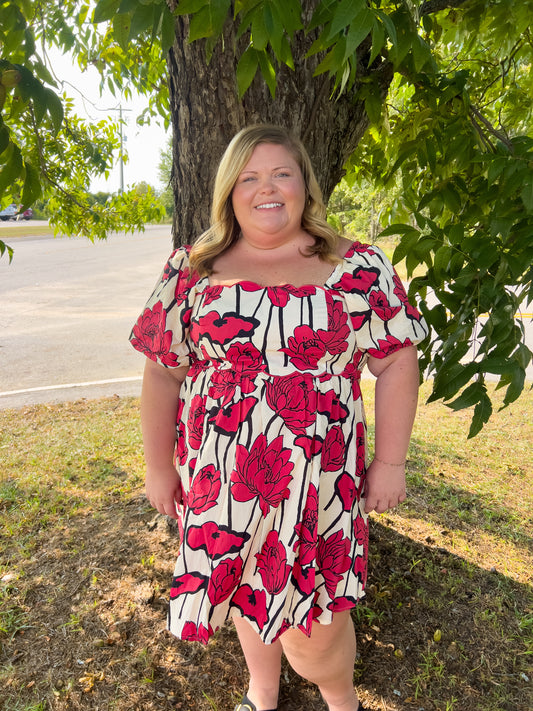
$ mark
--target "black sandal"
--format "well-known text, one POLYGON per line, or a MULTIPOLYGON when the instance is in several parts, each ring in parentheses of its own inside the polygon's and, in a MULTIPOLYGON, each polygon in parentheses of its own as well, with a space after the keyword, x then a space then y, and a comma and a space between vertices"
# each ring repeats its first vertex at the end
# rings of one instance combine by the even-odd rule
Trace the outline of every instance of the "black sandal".
MULTIPOLYGON (((257 711, 257 708, 248 698, 246 694, 242 699, 240 703, 235 707, 234 711, 257 711)), ((269 711, 277 711, 277 709, 273 709, 269 711)), ((364 711, 361 708, 360 711, 364 711)))

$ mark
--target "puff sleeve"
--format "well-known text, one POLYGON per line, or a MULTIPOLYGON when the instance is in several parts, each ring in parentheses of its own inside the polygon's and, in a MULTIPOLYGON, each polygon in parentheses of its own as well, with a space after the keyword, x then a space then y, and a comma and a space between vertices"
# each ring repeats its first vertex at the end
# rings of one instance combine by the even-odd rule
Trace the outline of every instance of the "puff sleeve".
POLYGON ((166 367, 175 367, 191 365, 194 359, 189 333, 192 308, 196 292, 197 275, 191 272, 189 266, 189 247, 180 247, 171 254, 156 285, 143 310, 133 327, 130 337, 131 345, 152 360, 166 367))
POLYGON ((428 330, 421 314, 410 304, 402 282, 388 259, 379 247, 356 243, 344 259, 339 278, 333 287, 344 295, 347 307, 356 336, 358 348, 373 357, 384 358, 403 347, 417 344, 426 337, 428 330))

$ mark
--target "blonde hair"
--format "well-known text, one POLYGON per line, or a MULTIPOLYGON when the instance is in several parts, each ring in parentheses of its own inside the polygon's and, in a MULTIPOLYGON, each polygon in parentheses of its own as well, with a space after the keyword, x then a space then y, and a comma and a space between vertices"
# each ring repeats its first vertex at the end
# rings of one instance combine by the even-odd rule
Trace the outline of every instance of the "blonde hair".
POLYGON ((240 174, 249 160, 255 148, 260 144, 274 144, 284 146, 291 154, 299 166, 303 176, 306 194, 305 205, 301 221, 302 228, 314 237, 315 243, 308 249, 307 256, 318 255, 322 260, 335 264, 341 261, 337 254, 338 235, 326 220, 326 207, 308 155, 301 141, 292 135, 283 127, 267 124, 259 124, 247 127, 237 133, 229 144, 219 164, 214 185, 210 228, 199 237, 192 247, 190 254, 190 267, 202 276, 212 273, 214 260, 234 243, 240 236, 240 227, 233 212, 232 201, 232 192, 240 174))

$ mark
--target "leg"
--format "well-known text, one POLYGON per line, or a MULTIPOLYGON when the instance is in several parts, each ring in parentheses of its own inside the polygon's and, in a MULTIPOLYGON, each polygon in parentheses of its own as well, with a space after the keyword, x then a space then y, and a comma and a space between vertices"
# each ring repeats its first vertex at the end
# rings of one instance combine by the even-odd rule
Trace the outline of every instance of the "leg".
POLYGON ((281 661, 282 649, 279 641, 268 645, 263 642, 247 620, 236 615, 233 619, 250 675, 249 688, 247 694, 250 700, 256 705, 258 710, 268 710, 276 708, 278 699, 281 668, 281 661))
POLYGON ((280 638, 284 653, 292 667, 300 676, 317 685, 330 711, 358 711, 358 699, 353 684, 353 675, 356 647, 355 633, 349 610, 334 614, 331 625, 313 624, 311 637, 307 638, 301 631, 292 629, 285 632, 280 638))

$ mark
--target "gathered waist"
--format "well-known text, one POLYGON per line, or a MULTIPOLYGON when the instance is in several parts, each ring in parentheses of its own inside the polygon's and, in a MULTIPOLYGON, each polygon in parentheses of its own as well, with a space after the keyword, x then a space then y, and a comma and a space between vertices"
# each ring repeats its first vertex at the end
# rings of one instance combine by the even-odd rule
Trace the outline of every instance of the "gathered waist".
POLYGON ((285 379, 290 380, 327 382, 335 378, 343 378, 350 381, 361 379, 361 370, 350 364, 338 373, 323 370, 316 372, 303 371, 296 369, 287 368, 280 372, 271 372, 264 363, 254 364, 233 363, 227 360, 205 359, 207 360, 196 360, 189 369, 187 376, 196 379, 202 373, 208 373, 211 377, 222 382, 235 383, 259 379, 285 379))

